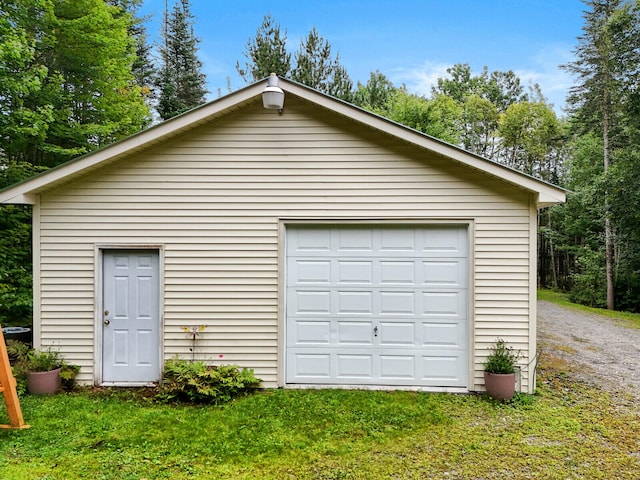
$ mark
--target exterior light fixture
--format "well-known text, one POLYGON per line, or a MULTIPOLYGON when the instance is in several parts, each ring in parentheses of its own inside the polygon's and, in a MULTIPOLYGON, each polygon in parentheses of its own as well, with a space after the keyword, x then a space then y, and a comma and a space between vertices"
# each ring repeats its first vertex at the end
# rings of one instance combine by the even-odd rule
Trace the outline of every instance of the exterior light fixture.
POLYGON ((279 86, 279 82, 277 74, 273 73, 269 76, 266 88, 262 93, 263 104, 264 108, 269 109, 278 110, 281 114, 284 104, 284 91, 279 86))

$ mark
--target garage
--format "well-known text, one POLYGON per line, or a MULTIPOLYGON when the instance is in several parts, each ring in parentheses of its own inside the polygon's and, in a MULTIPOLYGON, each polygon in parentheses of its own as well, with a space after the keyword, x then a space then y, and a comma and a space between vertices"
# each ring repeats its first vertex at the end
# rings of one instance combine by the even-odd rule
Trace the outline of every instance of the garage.
POLYGON ((0 192, 0 203, 33 205, 34 347, 58 349, 67 361, 80 366, 79 384, 134 386, 150 382, 142 372, 120 380, 106 377, 106 349, 112 325, 104 324, 106 262, 113 252, 153 253, 157 256, 156 351, 158 366, 174 356, 253 369, 265 388, 334 386, 467 392, 484 390, 483 363, 498 337, 521 352, 519 392, 535 392, 537 240, 538 209, 565 202, 566 191, 285 79, 277 79, 286 97, 285 108, 277 111, 263 108, 266 79, 0 192), (199 329, 196 349, 187 331, 199 329))
POLYGON ((288 226, 286 237, 286 384, 411 386, 416 387, 467 387, 469 366, 468 277, 468 225, 437 224, 426 226, 288 226))

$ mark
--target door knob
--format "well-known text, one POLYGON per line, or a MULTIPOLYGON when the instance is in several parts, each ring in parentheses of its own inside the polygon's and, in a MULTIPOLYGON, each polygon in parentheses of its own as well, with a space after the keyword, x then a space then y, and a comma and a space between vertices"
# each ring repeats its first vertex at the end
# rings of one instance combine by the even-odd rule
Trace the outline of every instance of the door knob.
POLYGON ((108 319, 104 319, 104 323, 105 325, 109 325, 110 324, 110 320, 108 319))

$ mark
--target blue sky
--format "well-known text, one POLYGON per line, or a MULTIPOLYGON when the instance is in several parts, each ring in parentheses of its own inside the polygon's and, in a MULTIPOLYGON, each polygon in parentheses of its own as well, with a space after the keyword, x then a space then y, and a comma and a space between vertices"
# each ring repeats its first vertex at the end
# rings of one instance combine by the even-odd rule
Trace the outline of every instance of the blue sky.
MULTIPOLYGON (((323 0, 307 1, 191 0, 192 11, 196 18, 195 31, 200 40, 199 56, 203 63, 211 99, 227 92, 228 78, 232 91, 246 85, 236 72, 236 61, 245 61, 243 54, 249 38, 254 36, 265 15, 269 13, 279 22, 282 32, 286 30, 290 52, 297 50, 301 41, 314 26, 331 45, 334 53, 339 52, 341 61, 354 82, 366 83, 372 71, 379 70, 398 86, 405 84, 410 92, 428 95, 435 79, 446 75, 446 69, 456 63, 469 63, 476 74, 486 65, 489 70, 514 70, 525 84, 538 82, 544 94, 560 113, 573 79, 558 67, 569 61, 582 29, 584 4, 577 0, 323 0)), ((147 25, 150 37, 157 40, 166 0, 144 0, 140 14, 152 16, 147 25)), ((170 9, 175 0, 168 0, 170 9)))

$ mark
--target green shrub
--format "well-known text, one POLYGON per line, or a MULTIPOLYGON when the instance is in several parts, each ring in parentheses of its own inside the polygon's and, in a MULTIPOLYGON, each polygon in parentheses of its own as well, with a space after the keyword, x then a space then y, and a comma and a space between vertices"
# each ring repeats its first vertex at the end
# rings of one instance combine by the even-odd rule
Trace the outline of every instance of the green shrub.
POLYGON ((572 302, 592 307, 601 308, 605 308, 607 303, 607 296, 606 275, 604 265, 604 255, 600 252, 595 252, 588 248, 583 248, 577 260, 579 272, 572 275, 573 284, 571 289, 568 294, 568 298, 572 302))
POLYGON ((61 380, 61 386, 63 390, 69 392, 73 390, 75 385, 75 381, 76 377, 80 371, 80 366, 67 364, 65 363, 62 367, 60 374, 61 380))
POLYGON ((76 375, 79 373, 80 367, 76 365, 68 364, 64 359, 59 352, 50 348, 40 351, 33 349, 29 345, 17 340, 7 340, 7 350, 9 355, 14 361, 12 368, 13 375, 17 382, 17 390, 19 395, 26 393, 26 389, 27 377, 29 372, 43 372, 61 368, 62 389, 66 391, 71 391, 74 387, 76 375))
POLYGON ((31 350, 27 355, 29 371, 36 372, 45 372, 57 369, 63 367, 65 363, 64 360, 58 351, 48 348, 49 349, 39 351, 35 350, 31 350))
POLYGON ((234 397, 247 393, 261 384, 261 380, 255 377, 252 369, 242 369, 233 365, 212 366, 200 361, 188 361, 175 358, 166 362, 164 372, 162 385, 158 389, 157 399, 163 402, 178 402, 219 404, 230 401, 234 397))
POLYGON ((515 367, 520 354, 520 352, 513 349, 513 347, 508 347, 503 339, 497 339, 496 343, 492 349, 492 352, 484 363, 484 371, 489 373, 506 374, 511 374, 515 373, 515 367))

